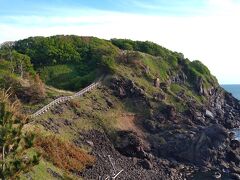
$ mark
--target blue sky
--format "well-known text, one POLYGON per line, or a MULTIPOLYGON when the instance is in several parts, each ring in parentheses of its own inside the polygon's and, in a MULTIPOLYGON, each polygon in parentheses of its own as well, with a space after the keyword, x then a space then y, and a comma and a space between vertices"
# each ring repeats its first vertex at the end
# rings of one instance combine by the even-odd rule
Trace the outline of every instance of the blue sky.
MULTIPOLYGON (((0 0, 1 5, 1 9, 0 14, 4 16, 5 15, 54 15, 54 13, 58 13, 58 15, 63 15, 61 10, 65 9, 65 10, 73 8, 81 11, 81 9, 88 8, 99 10, 107 11, 126 12, 144 14, 172 15, 186 15, 195 11, 189 12, 190 9, 195 9, 202 8, 207 5, 207 0, 170 0, 172 1, 166 0, 121 0, 64 0, 30 0, 0 0), (49 10, 55 10, 50 12, 49 10)), ((71 14, 70 10, 67 14, 71 14)))
POLYGON ((220 83, 240 83, 240 72, 238 69, 240 66, 240 58, 238 46, 240 39, 240 25, 238 24, 240 17, 240 0, 10 0, 0 0, 0 43, 5 41, 22 39, 31 36, 47 36, 59 34, 72 34, 88 36, 95 36, 106 39, 115 38, 128 38, 136 40, 148 40, 153 41, 170 49, 184 53, 186 57, 192 60, 198 59, 208 66, 212 73, 218 78, 220 83))

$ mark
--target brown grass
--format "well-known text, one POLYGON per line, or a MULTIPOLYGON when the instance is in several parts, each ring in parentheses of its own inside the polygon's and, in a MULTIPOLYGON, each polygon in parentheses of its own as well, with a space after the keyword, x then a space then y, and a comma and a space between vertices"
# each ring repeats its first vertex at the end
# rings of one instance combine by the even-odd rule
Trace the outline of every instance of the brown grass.
POLYGON ((42 152, 43 156, 53 162, 53 164, 62 169, 64 169, 70 171, 81 171, 86 168, 86 167, 91 166, 95 163, 95 158, 74 145, 68 142, 64 142, 55 136, 54 135, 50 135, 46 137, 41 136, 36 138, 35 144, 42 152))
POLYGON ((70 104, 71 107, 77 109, 75 108, 80 108, 81 106, 80 102, 76 100, 72 100, 71 99, 70 104))
POLYGON ((140 117, 134 114, 128 113, 124 113, 120 115, 118 119, 117 127, 122 130, 129 130, 137 133, 140 137, 144 137, 144 132, 143 134, 142 130, 138 124, 138 121, 140 117))

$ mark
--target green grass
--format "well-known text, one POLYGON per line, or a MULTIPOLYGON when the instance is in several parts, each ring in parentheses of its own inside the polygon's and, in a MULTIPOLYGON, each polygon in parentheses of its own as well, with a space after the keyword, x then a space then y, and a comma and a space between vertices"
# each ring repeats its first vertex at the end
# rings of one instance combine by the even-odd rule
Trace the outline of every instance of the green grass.
POLYGON ((153 84, 153 79, 146 78, 146 77, 144 73, 135 72, 138 71, 130 67, 126 66, 120 64, 119 66, 118 64, 117 74, 118 74, 122 76, 135 82, 139 87, 143 87, 147 93, 151 94, 156 93, 160 90, 159 89, 154 87, 153 84), (134 77, 133 75, 134 73, 134 77))
POLYGON ((150 68, 150 71, 152 75, 156 77, 157 76, 159 76, 160 80, 165 81, 163 80, 167 80, 168 76, 167 72, 170 68, 168 63, 166 63, 168 62, 159 57, 158 58, 150 56, 151 55, 143 55, 143 59, 142 60, 145 65, 150 68))
POLYGON ((177 84, 171 84, 170 89, 173 93, 177 94, 178 93, 185 88, 183 88, 183 87, 177 84))
POLYGON ((89 69, 89 67, 79 65, 69 64, 65 64, 63 65, 57 65, 47 66, 38 69, 41 79, 43 79, 46 84, 54 87, 60 89, 77 91, 82 88, 86 86, 95 80, 99 73, 97 69, 89 69))
MULTIPOLYGON (((45 159, 41 158, 38 165, 34 166, 29 172, 25 174, 23 172, 20 176, 20 180, 26 180, 30 179, 27 177, 30 177, 35 180, 36 179, 45 179, 52 180, 59 179, 54 177, 48 172, 51 168, 52 171, 56 173, 60 176, 64 178, 74 179, 78 179, 80 178, 73 175, 71 175, 67 172, 56 167, 50 162, 46 161, 45 159)), ((37 150, 34 148, 32 148, 27 151, 28 156, 32 157, 32 156, 36 155, 37 150)))
POLYGON ((211 74, 208 68, 203 64, 199 61, 193 61, 187 64, 188 70, 190 73, 190 75, 192 83, 196 83, 196 81, 199 77, 203 79, 204 86, 208 89, 214 86, 217 86, 218 84, 218 83, 217 79, 213 76, 211 74))
POLYGON ((34 167, 28 174, 21 175, 20 180, 27 180, 30 178, 26 178, 29 176, 33 178, 31 179, 38 180, 39 179, 54 180, 60 179, 55 177, 54 177, 48 172, 50 168, 53 172, 54 172, 58 174, 60 176, 64 178, 73 179, 81 179, 80 177, 76 177, 67 173, 64 171, 56 167, 51 163, 46 161, 43 159, 41 160, 40 160, 39 164, 34 167))
POLYGON ((190 98, 190 97, 200 104, 204 103, 206 99, 202 96, 198 95, 195 91, 193 91, 192 87, 188 87, 187 85, 171 84, 170 87, 170 91, 173 93, 172 96, 176 96, 179 92, 183 91, 185 95, 186 96, 190 98))

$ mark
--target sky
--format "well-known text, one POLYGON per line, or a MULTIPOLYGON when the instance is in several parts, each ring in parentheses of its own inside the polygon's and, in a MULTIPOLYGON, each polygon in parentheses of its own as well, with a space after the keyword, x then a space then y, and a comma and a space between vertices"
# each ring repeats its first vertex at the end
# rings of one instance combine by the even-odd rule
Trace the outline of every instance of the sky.
POLYGON ((191 60, 200 60, 206 65, 217 78, 221 84, 240 84, 240 55, 239 51, 240 35, 240 0, 138 0, 39 0, 0 0, 0 43, 7 41, 13 41, 26 38, 32 36, 49 36, 59 34, 72 34, 84 36, 94 36, 105 39, 118 38, 124 38, 136 40, 148 40, 159 44, 171 50, 181 52, 191 60))

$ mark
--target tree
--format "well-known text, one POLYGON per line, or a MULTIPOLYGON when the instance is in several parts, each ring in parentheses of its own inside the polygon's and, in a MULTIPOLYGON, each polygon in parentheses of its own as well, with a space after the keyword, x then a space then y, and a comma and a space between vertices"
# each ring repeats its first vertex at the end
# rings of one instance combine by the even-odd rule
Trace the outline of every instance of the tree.
POLYGON ((0 90, 0 152, 0 178, 4 180, 5 179, 15 179, 19 176, 21 172, 25 172, 29 170, 33 166, 39 162, 39 155, 34 155, 33 157, 29 157, 25 151, 31 147, 32 147, 33 143, 34 135, 30 133, 26 133, 22 132, 23 125, 27 123, 28 118, 23 115, 19 112, 20 105, 18 101, 12 103, 10 100, 10 96, 7 91, 0 90))
POLYGON ((0 49, 0 59, 3 61, 7 61, 10 63, 8 69, 10 68, 9 72, 14 73, 20 76, 21 78, 28 73, 32 75, 35 75, 35 70, 34 72, 33 66, 31 63, 30 57, 26 55, 19 53, 16 51, 9 48, 10 49, 6 49, 0 49))

